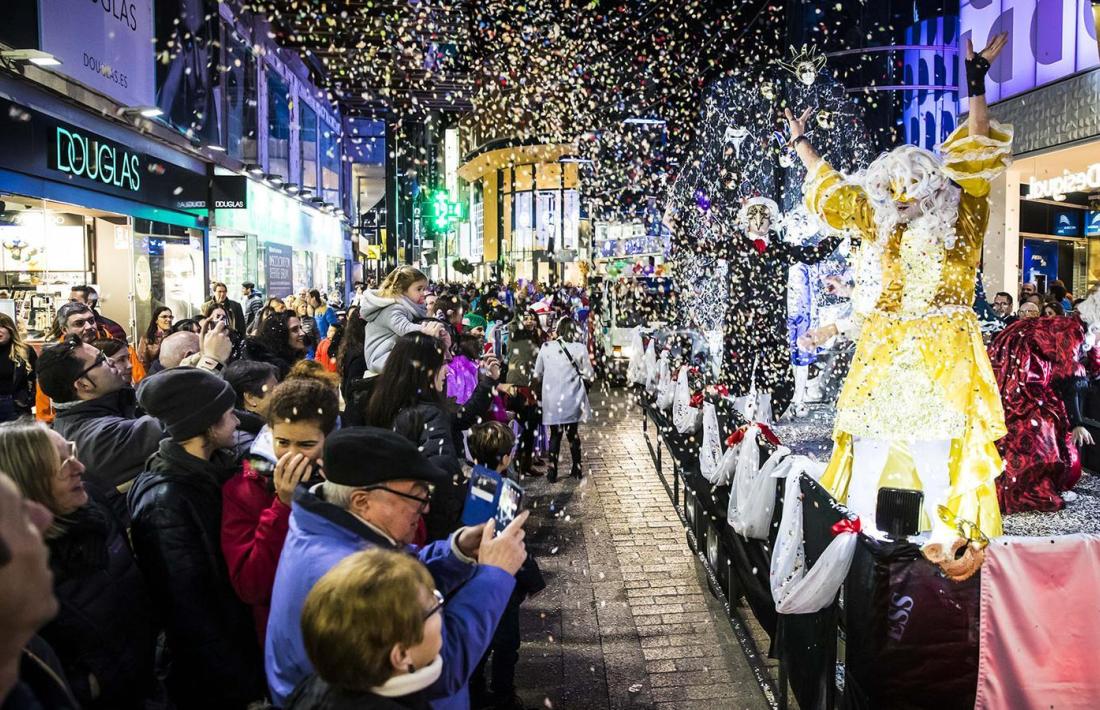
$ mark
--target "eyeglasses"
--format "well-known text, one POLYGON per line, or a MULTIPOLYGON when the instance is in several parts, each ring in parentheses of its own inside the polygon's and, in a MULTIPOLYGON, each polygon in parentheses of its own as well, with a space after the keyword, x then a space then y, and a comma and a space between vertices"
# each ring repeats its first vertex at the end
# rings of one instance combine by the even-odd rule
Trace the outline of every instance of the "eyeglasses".
POLYGON ((445 603, 445 598, 442 592, 437 589, 433 589, 433 595, 436 602, 430 609, 426 611, 423 618, 426 621, 443 608, 445 603))
POLYGON ((108 362, 108 358, 101 350, 97 355, 92 365, 80 372, 74 380, 78 380, 86 376, 89 372, 108 362))
POLYGON ((419 504, 418 512, 423 513, 428 507, 431 501, 431 495, 435 488, 431 486, 428 487, 428 495, 424 497, 417 496, 392 489, 384 485, 376 485, 372 486, 364 487, 363 490, 382 490, 403 498, 415 501, 419 504))

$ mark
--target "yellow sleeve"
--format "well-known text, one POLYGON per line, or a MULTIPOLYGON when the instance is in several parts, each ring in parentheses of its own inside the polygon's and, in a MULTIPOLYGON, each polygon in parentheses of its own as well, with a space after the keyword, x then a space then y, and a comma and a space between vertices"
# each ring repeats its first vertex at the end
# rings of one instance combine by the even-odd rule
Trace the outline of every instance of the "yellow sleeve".
POLYGON ((856 230, 863 239, 875 240, 875 228, 873 211, 865 192, 861 187, 848 181, 822 159, 816 167, 808 172, 803 187, 805 205, 810 212, 816 215, 835 230, 856 230))
POLYGON ((1013 135, 1013 126, 990 120, 989 136, 974 136, 969 134, 969 121, 956 128, 939 147, 944 161, 943 171, 951 179, 961 186, 966 193, 976 197, 985 197, 990 192, 990 182, 998 177, 1011 163, 1011 146, 1013 135))

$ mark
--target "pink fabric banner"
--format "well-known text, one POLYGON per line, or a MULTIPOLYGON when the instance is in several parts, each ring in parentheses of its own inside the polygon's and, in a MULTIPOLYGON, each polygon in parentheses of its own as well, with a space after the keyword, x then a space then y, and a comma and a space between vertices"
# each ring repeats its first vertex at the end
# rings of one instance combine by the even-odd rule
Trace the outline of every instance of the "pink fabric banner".
POLYGON ((1100 654, 1100 536, 1083 534, 1053 537, 1003 537, 990 543, 981 573, 981 610, 979 664, 975 710, 1025 710, 1033 708, 1092 709, 1100 707, 1100 673, 1097 669, 1097 659, 1100 654))

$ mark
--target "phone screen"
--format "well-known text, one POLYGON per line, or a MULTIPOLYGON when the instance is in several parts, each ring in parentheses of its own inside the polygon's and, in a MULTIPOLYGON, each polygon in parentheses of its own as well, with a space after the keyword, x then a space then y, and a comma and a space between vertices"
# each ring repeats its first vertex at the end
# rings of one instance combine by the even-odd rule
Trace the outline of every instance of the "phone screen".
POLYGON ((502 485, 495 518, 498 533, 503 531, 515 518, 521 510, 524 493, 524 489, 510 479, 502 479, 502 485))

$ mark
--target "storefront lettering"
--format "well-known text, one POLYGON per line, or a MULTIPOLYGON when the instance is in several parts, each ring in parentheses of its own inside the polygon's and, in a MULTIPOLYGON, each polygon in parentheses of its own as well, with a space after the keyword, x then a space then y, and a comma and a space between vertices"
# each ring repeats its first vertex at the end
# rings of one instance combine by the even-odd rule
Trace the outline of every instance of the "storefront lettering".
POLYGON ((1100 163, 1094 163, 1088 167, 1086 171, 1072 173, 1065 171, 1063 175, 1046 179, 1030 178, 1028 199, 1038 199, 1048 197, 1063 198, 1068 193, 1085 191, 1100 188, 1100 163))
POLYGON ((139 191, 141 186, 140 156, 110 145, 58 126, 56 130, 55 149, 55 169, 74 176, 97 181, 135 192, 139 191))
POLYGON ((271 278, 286 279, 290 279, 291 275, 291 258, 279 255, 270 254, 268 260, 268 269, 271 278))

